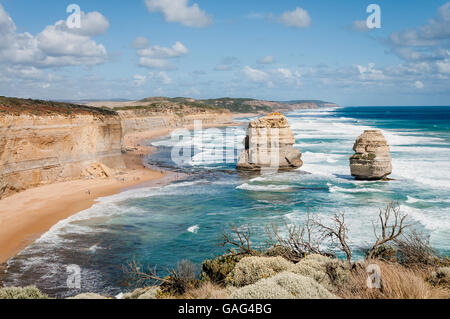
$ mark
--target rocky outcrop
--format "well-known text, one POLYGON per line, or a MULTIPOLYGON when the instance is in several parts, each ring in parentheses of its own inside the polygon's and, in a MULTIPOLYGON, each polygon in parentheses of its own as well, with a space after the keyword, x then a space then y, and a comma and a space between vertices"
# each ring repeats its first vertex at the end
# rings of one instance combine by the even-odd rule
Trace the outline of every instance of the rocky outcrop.
POLYGON ((366 130, 362 135, 358 137, 354 145, 353 149, 355 153, 350 159, 351 175, 355 177, 358 180, 379 180, 385 178, 392 173, 392 166, 389 146, 380 130, 366 130))
POLYGON ((288 169, 301 167, 303 163, 301 159, 301 152, 293 147, 295 140, 293 133, 285 116, 280 113, 272 113, 264 117, 250 122, 244 144, 245 148, 240 155, 238 161, 237 168, 244 170, 260 170, 265 168, 278 169, 288 169))

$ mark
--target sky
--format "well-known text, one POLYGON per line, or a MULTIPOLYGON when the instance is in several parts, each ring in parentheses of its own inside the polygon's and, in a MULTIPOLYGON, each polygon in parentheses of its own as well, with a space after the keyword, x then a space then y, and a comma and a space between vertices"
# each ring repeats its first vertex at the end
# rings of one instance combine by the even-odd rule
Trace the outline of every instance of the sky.
POLYGON ((348 0, 344 1, 322 0, 137 0, 125 1, 79 0, 66 1, 58 0, 33 1, 25 0, 0 0, 0 95, 31 98, 67 100, 96 99, 139 99, 151 96, 189 97, 198 98, 240 97, 275 100, 320 99, 344 105, 450 105, 450 2, 435 0, 348 0), (371 3, 379 7, 379 18, 373 19, 374 11, 366 12, 371 3), (81 10, 66 12, 70 4, 74 4, 81 10), (376 28, 366 22, 379 22, 376 28))

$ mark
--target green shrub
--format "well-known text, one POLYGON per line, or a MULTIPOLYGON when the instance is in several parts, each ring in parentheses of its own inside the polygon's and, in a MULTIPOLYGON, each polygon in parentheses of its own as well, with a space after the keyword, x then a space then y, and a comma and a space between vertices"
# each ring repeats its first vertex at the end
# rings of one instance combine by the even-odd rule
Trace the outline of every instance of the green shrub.
POLYGON ((202 280, 206 281, 210 281, 214 283, 220 284, 224 284, 226 278, 235 267, 236 265, 244 256, 240 255, 223 255, 211 260, 205 260, 202 264, 202 269, 201 276, 202 280))
POLYGON ((41 292, 36 287, 32 286, 29 286, 24 288, 14 287, 10 287, 0 288, 0 299, 49 299, 49 297, 41 292))
POLYGON ((264 278, 268 278, 277 274, 278 273, 286 270, 294 264, 281 257, 244 257, 235 267, 226 279, 226 284, 230 284, 234 286, 239 287, 255 283, 259 280, 264 278))

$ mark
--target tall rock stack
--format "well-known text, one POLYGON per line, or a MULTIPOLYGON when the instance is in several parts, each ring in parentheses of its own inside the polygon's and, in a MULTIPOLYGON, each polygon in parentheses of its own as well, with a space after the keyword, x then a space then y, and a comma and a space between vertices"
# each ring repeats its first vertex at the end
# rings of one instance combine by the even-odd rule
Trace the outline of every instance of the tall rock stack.
POLYGON ((389 146, 380 130, 366 130, 363 134, 358 137, 354 145, 353 149, 355 153, 350 159, 350 163, 351 175, 355 177, 358 180, 379 180, 384 178, 392 173, 392 166, 389 146))
POLYGON ((238 169, 247 170, 276 169, 289 169, 301 167, 303 163, 301 159, 302 153, 293 147, 295 140, 293 133, 286 118, 283 114, 275 112, 249 123, 245 140, 245 150, 240 154, 237 166, 238 169))

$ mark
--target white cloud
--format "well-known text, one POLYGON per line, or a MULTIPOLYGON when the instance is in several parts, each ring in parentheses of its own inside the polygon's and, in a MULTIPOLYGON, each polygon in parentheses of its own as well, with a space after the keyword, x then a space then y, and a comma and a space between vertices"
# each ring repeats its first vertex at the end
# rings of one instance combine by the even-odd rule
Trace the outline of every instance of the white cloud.
POLYGON ((93 36, 100 35, 106 33, 106 32, 110 25, 108 20, 104 16, 98 12, 91 12, 87 13, 81 12, 81 27, 77 28, 69 29, 65 23, 61 26, 65 27, 62 29, 67 32, 71 32, 82 35, 89 36, 93 36))
POLYGON ((305 28, 311 25, 311 19, 307 11, 299 7, 295 7, 297 8, 293 11, 287 11, 280 15, 279 20, 279 21, 287 26, 292 27, 305 28))
POLYGON ((107 19, 97 12, 93 12, 86 14, 82 12, 81 29, 69 29, 64 21, 57 21, 54 25, 48 26, 40 33, 36 37, 27 32, 23 33, 17 33, 15 24, 0 4, 0 62, 16 65, 31 66, 38 68, 78 65, 82 64, 91 65, 102 63, 107 59, 107 52, 104 46, 95 42, 90 36, 97 35, 105 32, 109 26, 107 19))
POLYGON ((145 4, 150 12, 162 12, 166 21, 169 22, 177 22, 190 27, 204 27, 209 25, 212 23, 213 19, 211 15, 207 15, 206 12, 200 9, 197 3, 189 5, 188 0, 145 0, 145 4))
POLYGON ((266 82, 269 80, 269 76, 266 72, 256 69, 252 68, 249 66, 245 66, 242 71, 243 73, 250 81, 255 82, 261 83, 262 82, 266 82))
POLYGON ((177 42, 171 47, 162 47, 157 45, 149 46, 149 41, 145 38, 138 38, 138 41, 135 40, 133 44, 136 46, 141 47, 137 50, 137 54, 139 58, 139 65, 147 68, 164 69, 168 70, 175 69, 175 66, 168 60, 170 59, 180 57, 187 55, 189 51, 181 42, 177 42), (145 43, 147 47, 142 47, 145 43))
POLYGON ((158 69, 163 69, 170 70, 175 69, 175 67, 170 61, 163 59, 156 59, 144 57, 139 58, 139 65, 144 67, 158 69))
POLYGON ((106 57, 106 50, 103 45, 99 45, 93 40, 86 36, 66 31, 64 27, 61 27, 61 23, 65 24, 66 22, 59 22, 53 26, 47 26, 41 33, 37 35, 36 39, 38 42, 38 47, 49 56, 54 57, 59 57, 70 56, 75 58, 92 57, 92 64, 97 64, 99 61, 95 58, 99 58, 101 59, 106 57))
POLYGON ((449 57, 448 44, 450 37, 450 1, 439 8, 435 18, 429 20, 428 23, 417 28, 394 32, 389 36, 388 43, 392 49, 399 57, 408 61, 414 60, 439 59, 445 59, 449 57))
POLYGON ((424 84, 420 81, 415 81, 415 82, 414 86, 418 89, 420 89, 424 88, 424 84))
POLYGON ((178 57, 182 56, 187 55, 189 51, 188 50, 181 42, 177 42, 170 48, 157 46, 157 45, 151 47, 145 48, 138 50, 137 54, 142 57, 158 58, 160 59, 178 57))
POLYGON ((360 74, 360 78, 363 80, 373 81, 382 80, 386 78, 382 70, 375 69, 375 64, 373 63, 369 63, 367 67, 359 65, 356 65, 357 68, 360 74))
POLYGON ((260 64, 271 64, 275 62, 275 60, 274 56, 266 56, 262 58, 260 58, 257 62, 260 64))

